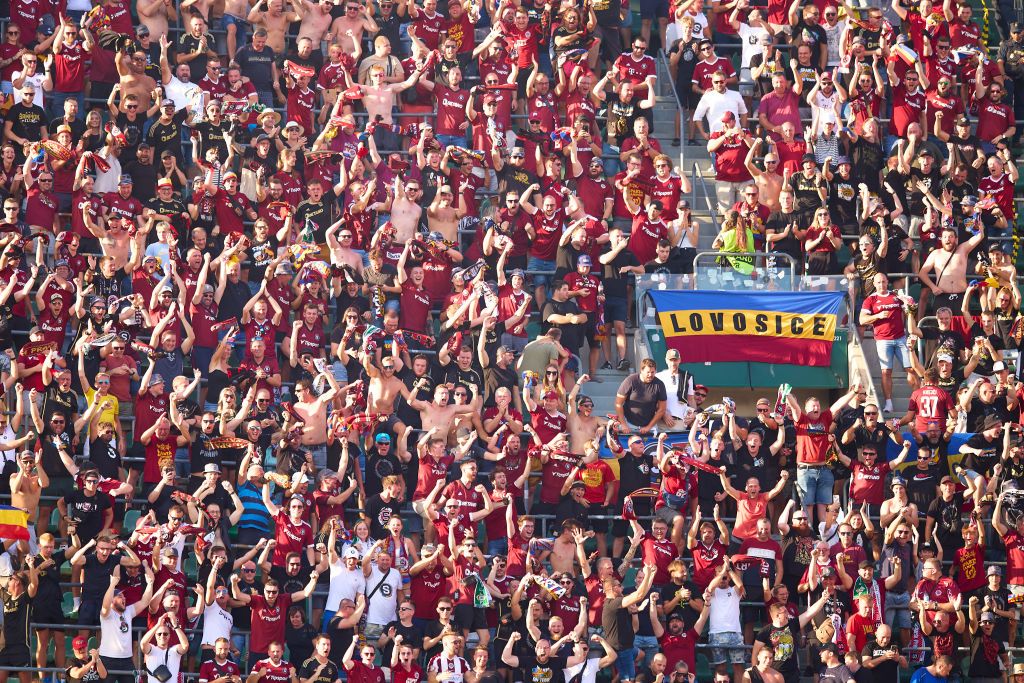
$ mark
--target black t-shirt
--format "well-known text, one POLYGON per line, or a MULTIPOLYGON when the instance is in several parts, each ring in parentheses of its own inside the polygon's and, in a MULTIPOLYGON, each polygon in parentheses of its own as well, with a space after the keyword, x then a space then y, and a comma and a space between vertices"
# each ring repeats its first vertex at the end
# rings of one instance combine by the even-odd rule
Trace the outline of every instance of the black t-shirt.
POLYGON ((785 231, 787 226, 792 226, 789 233, 785 238, 771 243, 771 250, 789 255, 793 258, 794 263, 800 263, 802 259, 802 249, 800 240, 795 235, 795 231, 799 224, 797 212, 787 213, 780 210, 771 213, 766 222, 766 228, 767 234, 779 234, 785 231))
POLYGON ((126 146, 122 147, 119 159, 123 167, 128 163, 135 161, 137 146, 142 138, 144 125, 147 119, 144 113, 137 112, 134 120, 130 118, 128 114, 120 111, 114 121, 115 125, 121 130, 125 137, 127 142, 126 146))
POLYGON ((968 673, 968 677, 977 679, 990 678, 1001 678, 1002 674, 1001 665, 1001 655, 1006 651, 1002 642, 993 636, 986 636, 980 628, 971 643, 971 655, 968 673))
MULTIPOLYGON (((61 567, 67 559, 67 549, 54 550, 51 557, 54 563, 46 568, 38 570, 38 582, 36 598, 40 600, 39 605, 60 607, 63 597, 63 590, 60 584, 61 576, 61 567)), ((36 566, 40 567, 44 561, 43 556, 36 554, 36 566)))
POLYGON ((391 638, 381 651, 382 661, 390 662, 394 645, 394 639, 390 632, 393 627, 394 631, 394 636, 401 635, 404 643, 414 644, 415 648, 422 644, 424 633, 423 627, 414 623, 409 626, 405 626, 398 619, 387 625, 383 632, 391 638))
POLYGON ((42 133, 45 129, 46 117, 44 110, 36 105, 24 105, 20 100, 8 110, 5 121, 12 123, 12 133, 17 136, 32 141, 38 141, 42 139, 42 133))
POLYGON ((87 556, 83 566, 82 583, 82 599, 99 601, 105 593, 109 586, 110 578, 113 574, 114 569, 120 562, 122 554, 118 551, 114 551, 108 557, 107 562, 100 562, 95 553, 91 553, 87 556))
POLYGON ((775 655, 775 661, 773 668, 787 678, 797 676, 799 672, 799 665, 798 656, 800 641, 800 634, 797 622, 790 619, 785 626, 777 627, 770 623, 756 634, 755 640, 773 651, 775 655))
POLYGON ((985 419, 990 416, 994 416, 1005 422, 1013 418, 1008 408, 1007 397, 1004 395, 997 395, 992 403, 986 403, 977 397, 972 398, 967 417, 967 428, 969 432, 978 432, 982 430, 985 419))
POLYGON ((922 339, 931 341, 932 340, 937 341, 936 350, 932 357, 929 360, 929 366, 935 366, 937 356, 941 353, 947 353, 953 357, 955 368, 960 366, 961 352, 965 347, 962 335, 951 330, 941 330, 935 327, 921 327, 922 339))
POLYGON ((308 680, 312 679, 312 683, 334 683, 338 678, 339 671, 337 665, 328 658, 321 672, 316 678, 312 678, 314 674, 321 665, 314 656, 303 661, 297 672, 297 674, 300 680, 308 680))
MULTIPOLYGON (((154 163, 142 164, 137 160, 133 160, 123 165, 124 172, 132 177, 133 183, 133 196, 145 202, 154 198, 156 193, 157 167, 154 163)), ((185 210, 183 204, 181 210, 185 210)))
MULTIPOLYGON (((870 674, 870 681, 894 681, 899 679, 899 664, 898 660, 884 660, 868 670, 870 674)), ((899 646, 892 642, 884 647, 878 644, 876 640, 870 639, 861 652, 862 661, 885 656, 889 652, 894 651, 899 652, 899 646)))
POLYGON ((102 531, 105 511, 111 508, 110 498, 106 493, 98 492, 93 496, 88 496, 82 491, 76 489, 64 496, 68 516, 82 521, 78 526, 78 531, 80 538, 87 539, 95 538, 102 531))
POLYGON ((515 370, 514 366, 510 365, 503 369, 496 365, 492 357, 489 366, 483 370, 484 394, 485 406, 495 406, 495 401, 494 396, 497 390, 502 387, 508 388, 515 395, 519 390, 519 386, 518 375, 515 370))
MULTIPOLYGON (((670 581, 661 588, 659 596, 662 605, 675 598, 677 593, 685 589, 689 589, 692 597, 698 597, 702 594, 702 590, 692 581, 686 581, 680 586, 670 581)), ((671 614, 680 614, 684 622, 684 630, 690 630, 698 619, 701 613, 694 609, 686 602, 680 601, 671 614)))
POLYGON ((393 516, 400 515, 401 505, 398 501, 393 500, 389 501, 384 501, 380 493, 372 496, 366 501, 365 512, 370 521, 370 534, 372 538, 383 538, 387 537, 388 532, 386 527, 388 522, 393 516))
POLYGON ((667 401, 667 393, 664 383, 656 377, 649 383, 643 382, 638 374, 632 374, 625 379, 617 390, 617 394, 625 396, 624 414, 628 422, 636 426, 646 426, 655 416, 660 401, 667 401))
POLYGON ((60 411, 69 423, 72 416, 78 414, 78 394, 72 389, 63 392, 55 380, 46 389, 43 399, 42 415, 44 424, 48 424, 54 412, 60 411))
POLYGON ((2 597, 4 614, 3 631, 5 642, 4 650, 14 652, 20 647, 27 647, 29 643, 29 623, 31 618, 33 598, 28 595, 27 591, 23 591, 19 596, 13 597, 5 590, 0 593, 2 597))
POLYGON ((522 678, 516 679, 526 683, 566 683, 563 672, 567 662, 568 657, 556 656, 549 656, 546 662, 540 663, 534 654, 519 654, 519 660, 522 678))
MULTIPOLYGON (((258 91, 270 91, 273 86, 273 63, 275 59, 275 54, 272 48, 265 46, 262 50, 256 51, 250 44, 240 48, 236 54, 236 60, 242 71, 250 80, 254 88, 258 91)), ((195 71, 193 66, 193 73, 205 73, 195 71)), ((392 45, 398 44, 392 41, 392 45)))
POLYGON ((999 461, 1002 448, 1002 438, 998 437, 990 442, 982 433, 975 433, 963 446, 973 449, 977 449, 979 453, 969 453, 963 459, 962 463, 964 467, 984 475, 988 476, 995 464, 999 461))
POLYGON ((177 158, 179 167, 183 167, 184 163, 181 141, 183 124, 192 110, 185 108, 177 111, 172 117, 170 121, 166 123, 159 119, 154 122, 147 132, 146 139, 153 148, 154 159, 159 159, 162 152, 166 150, 170 152, 177 158))
POLYGON ((536 174, 529 169, 528 165, 533 163, 531 159, 527 158, 522 166, 517 166, 506 161, 500 171, 497 172, 498 188, 499 194, 503 194, 509 191, 513 191, 520 194, 524 193, 527 188, 538 181, 536 174))
POLYGON ((72 669, 80 668, 86 665, 91 660, 85 659, 81 659, 73 655, 68 662, 66 669, 66 676, 67 680, 76 683, 98 683, 101 679, 95 667, 90 669, 80 678, 76 678, 72 676, 72 669))
POLYGON ((582 342, 582 324, 572 323, 551 323, 547 321, 551 315, 574 315, 581 312, 575 300, 571 299, 561 302, 549 298, 544 307, 542 317, 542 333, 546 333, 551 327, 556 327, 562 330, 561 344, 570 352, 578 355, 582 342))
POLYGON ((627 295, 627 286, 629 274, 620 273, 621 268, 628 266, 633 267, 640 265, 634 254, 627 248, 621 251, 610 263, 603 265, 602 281, 607 299, 625 299, 627 295))
POLYGON ((948 552, 949 548, 962 546, 962 538, 961 533, 963 526, 963 520, 960 513, 963 502, 962 494, 958 493, 948 502, 939 497, 934 500, 928 508, 927 515, 931 519, 935 520, 933 530, 939 537, 944 548, 948 552))
POLYGON ((907 494, 909 502, 915 504, 919 510, 927 510, 931 503, 935 499, 937 488, 942 477, 948 473, 948 465, 945 470, 936 466, 930 466, 927 470, 921 470, 916 468, 905 470, 903 474, 907 481, 907 494))

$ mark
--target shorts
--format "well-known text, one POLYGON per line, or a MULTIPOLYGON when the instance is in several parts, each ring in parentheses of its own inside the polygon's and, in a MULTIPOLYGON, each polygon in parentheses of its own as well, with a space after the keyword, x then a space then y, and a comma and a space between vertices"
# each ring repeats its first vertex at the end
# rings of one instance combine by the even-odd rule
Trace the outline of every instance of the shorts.
POLYGON ((708 643, 711 649, 709 663, 711 667, 728 662, 734 664, 745 664, 748 658, 744 646, 742 634, 735 632, 710 633, 708 643))
POLYGON ((534 287, 549 286, 552 280, 553 274, 556 268, 556 262, 529 256, 526 270, 530 273, 534 287))
POLYGON ((33 607, 32 618, 33 624, 56 624, 61 626, 45 627, 38 627, 34 626, 35 630, 47 630, 64 631, 63 626, 66 622, 66 617, 61 608, 60 604, 54 604, 44 605, 37 602, 33 607))
POLYGON ((667 18, 669 5, 668 0, 640 0, 640 13, 641 19, 646 19, 667 18))
POLYGON ((895 360, 898 356, 904 369, 911 369, 911 362, 909 350, 906 344, 906 337, 904 336, 894 340, 875 340, 876 349, 880 366, 882 370, 891 370, 895 360))
POLYGON ((454 608, 454 615, 457 622, 462 628, 472 631, 485 630, 488 628, 484 610, 476 609, 472 604, 456 604, 454 608))
POLYGON ((606 299, 605 304, 605 318, 606 322, 626 322, 628 318, 628 300, 624 298, 615 297, 606 299))
MULTIPOLYGON (((60 498, 70 494, 76 490, 72 477, 55 477, 49 478, 49 486, 43 489, 42 495, 47 496, 52 496, 56 498, 60 498)), ((48 525, 49 520, 45 520, 48 525)))
POLYGON ((101 604, 101 600, 89 600, 83 599, 79 607, 78 614, 78 620, 77 622, 79 626, 98 626, 100 617, 101 604))
POLYGON ((636 678, 636 669, 635 660, 637 649, 636 646, 619 650, 617 658, 615 662, 615 666, 621 680, 632 680, 636 678))
POLYGON ((23 644, 16 644, 4 647, 0 652, 0 666, 7 667, 30 667, 31 654, 27 645, 23 644))
POLYGON ((885 602, 885 623, 889 625, 893 628, 908 629, 912 626, 911 614, 909 606, 910 602, 910 596, 909 592, 897 593, 887 592, 885 602))
POLYGON ((832 504, 833 498, 834 474, 827 465, 812 467, 797 465, 797 490, 802 505, 820 504, 825 505, 832 504))

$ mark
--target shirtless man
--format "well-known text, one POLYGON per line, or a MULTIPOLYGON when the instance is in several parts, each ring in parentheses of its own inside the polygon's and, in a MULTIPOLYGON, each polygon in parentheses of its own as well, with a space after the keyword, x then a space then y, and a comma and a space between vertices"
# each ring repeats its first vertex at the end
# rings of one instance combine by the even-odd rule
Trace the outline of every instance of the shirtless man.
MULTIPOLYGON (((326 425, 327 407, 338 392, 339 387, 331 371, 320 373, 331 387, 318 397, 313 390, 311 380, 301 379, 295 383, 296 400, 292 405, 295 412, 303 419, 301 442, 312 454, 314 463, 319 470, 327 466, 327 430, 326 425)), ((301 325, 301 321, 296 321, 301 325)))
MULTIPOLYGON (((121 215, 113 213, 107 216, 107 225, 105 231, 103 226, 92 220, 87 206, 82 208, 84 221, 87 228, 99 241, 103 255, 111 258, 114 271, 124 268, 130 260, 132 239, 121 215)), ((141 249, 137 248, 135 252, 139 253, 141 249)), ((143 233, 136 234, 144 237, 143 233)), ((86 151, 85 155, 92 154, 86 151)))
MULTIPOLYGON (((370 362, 369 356, 364 354, 363 366, 370 380, 367 392, 367 411, 371 413, 378 413, 389 418, 386 426, 392 427, 396 434, 405 429, 405 425, 394 415, 395 400, 400 395, 412 406, 415 396, 396 375, 402 361, 395 355, 381 359, 379 369, 370 362)), ((413 386, 415 390, 419 391, 419 382, 413 386)), ((393 344, 393 348, 397 350, 398 344, 393 344)))
POLYGON ((422 429, 426 431, 434 428, 436 437, 448 443, 449 437, 456 415, 472 413, 478 411, 476 386, 470 387, 474 394, 472 401, 462 405, 449 404, 449 390, 446 385, 442 384, 434 388, 434 401, 429 403, 413 398, 407 398, 408 404, 414 409, 420 411, 422 429))
MULTIPOLYGON (((27 450, 21 452, 18 457, 18 471, 10 476, 11 504, 15 507, 28 511, 30 528, 38 523, 39 517, 39 507, 42 489, 48 487, 50 482, 46 473, 41 465, 42 450, 34 453, 27 450)), ((42 533, 46 528, 36 529, 37 533, 42 533)), ((23 441, 34 435, 30 433, 23 441)), ((48 525, 49 519, 49 514, 45 519, 48 525)))
POLYGON ((119 50, 116 55, 116 65, 120 79, 119 90, 122 101, 129 95, 136 95, 140 112, 145 112, 151 107, 157 86, 155 79, 145 73, 147 62, 146 54, 141 51, 134 51, 131 55, 119 50))
POLYGON ((580 377, 567 398, 568 414, 568 431, 570 435, 570 450, 574 453, 583 453, 584 445, 589 441, 599 442, 599 435, 605 424, 593 415, 594 402, 589 396, 581 396, 577 403, 577 396, 582 385, 591 380, 589 375, 585 374, 580 377))
MULTIPOLYGON (((155 37, 167 35, 170 22, 178 23, 178 13, 173 0, 139 0, 136 6, 141 23, 149 29, 151 35, 155 37)), ((233 0, 237 2, 246 0, 233 0)))
POLYGON ((562 524, 562 531, 555 539, 550 553, 547 558, 551 565, 553 573, 566 573, 577 576, 576 564, 577 556, 577 538, 581 547, 587 537, 594 535, 588 532, 584 534, 573 520, 565 520, 562 524))
POLYGON ((327 32, 332 23, 331 10, 335 4, 330 0, 319 0, 315 3, 308 0, 296 0, 303 5, 304 13, 299 29, 298 38, 309 38, 315 46, 319 47, 323 41, 330 42, 332 36, 327 32))
POLYGON ((370 85, 359 85, 363 104, 370 120, 376 120, 379 116, 382 123, 393 124, 392 111, 396 103, 397 95, 415 84, 423 72, 419 70, 413 71, 410 76, 400 83, 388 84, 384 82, 384 67, 372 67, 369 73, 370 85))
MULTIPOLYGON (((345 14, 335 19, 331 25, 330 35, 335 36, 335 44, 340 44, 345 53, 356 54, 357 46, 361 46, 364 30, 374 35, 380 30, 378 25, 363 5, 360 0, 344 0, 345 14)), ((305 34, 300 31, 300 37, 305 34)))
POLYGON ((394 242, 403 245, 415 235, 422 217, 423 209, 419 202, 422 198, 423 194, 420 180, 410 180, 406 185, 400 175, 396 175, 394 197, 391 204, 391 222, 396 231, 394 242))
POLYGON ((458 225, 461 218, 467 213, 462 203, 462 192, 457 195, 454 206, 452 205, 453 193, 450 185, 442 185, 439 177, 438 182, 439 188, 427 211, 429 230, 441 233, 445 240, 458 244, 458 225))
POLYGON ((263 27, 267 32, 267 43, 277 54, 285 54, 285 36, 291 23, 302 20, 305 10, 300 0, 287 0, 287 4, 291 7, 292 11, 285 12, 285 0, 258 0, 257 4, 248 12, 247 21, 255 26, 263 27), (266 4, 266 10, 260 9, 266 4))
POLYGON ((229 61, 234 61, 239 44, 244 44, 247 40, 246 27, 247 29, 246 19, 250 9, 250 0, 227 0, 224 4, 224 13, 220 24, 225 31, 227 52, 229 61))
MULTIPOLYGON (((921 281, 929 291, 933 300, 932 310, 947 306, 957 311, 961 307, 963 294, 967 288, 966 274, 969 254, 985 239, 984 226, 978 221, 979 232, 962 244, 958 245, 957 229, 950 227, 943 228, 940 235, 940 248, 932 251, 922 265, 918 273, 921 281), (937 275, 935 280, 929 275, 933 272, 937 275)), ((921 306, 923 310, 927 301, 922 296, 921 306)))
POLYGON ((783 178, 777 171, 779 158, 776 154, 769 152, 764 156, 765 170, 760 170, 754 162, 762 145, 762 140, 758 138, 746 156, 745 165, 759 191, 759 198, 773 213, 780 210, 779 196, 782 188, 783 178))
POLYGON ((347 220, 343 217, 331 225, 325 233, 326 242, 330 250, 332 265, 349 265, 355 273, 362 275, 363 269, 362 257, 351 246, 353 242, 354 233, 351 227, 341 227, 347 220))

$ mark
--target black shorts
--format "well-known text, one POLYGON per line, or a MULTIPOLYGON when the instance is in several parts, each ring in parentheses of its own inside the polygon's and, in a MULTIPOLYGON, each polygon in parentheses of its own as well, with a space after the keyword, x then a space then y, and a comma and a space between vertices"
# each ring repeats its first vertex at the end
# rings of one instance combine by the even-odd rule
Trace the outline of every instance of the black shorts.
POLYGON ((472 631, 485 630, 488 628, 484 610, 480 610, 469 604, 456 604, 454 610, 454 615, 456 620, 461 627, 472 631))
POLYGON ((28 667, 32 665, 30 650, 26 644, 16 644, 12 645, 8 644, 3 650, 0 650, 0 667, 28 667))
POLYGON ((63 626, 66 622, 66 618, 60 606, 60 603, 43 605, 37 603, 38 606, 33 608, 32 621, 39 624, 58 624, 62 627, 33 627, 37 630, 49 629, 63 631, 63 626))

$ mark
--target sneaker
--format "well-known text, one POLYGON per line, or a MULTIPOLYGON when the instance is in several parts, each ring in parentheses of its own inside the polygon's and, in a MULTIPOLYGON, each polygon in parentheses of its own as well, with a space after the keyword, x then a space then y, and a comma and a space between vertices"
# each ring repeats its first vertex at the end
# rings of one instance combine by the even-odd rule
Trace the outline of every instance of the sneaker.
POLYGON ((883 411, 887 413, 891 413, 893 410, 892 400, 888 398, 885 402, 884 406, 883 411))
POLYGON ((623 371, 628 372, 630 368, 630 362, 626 359, 621 359, 617 366, 617 371, 623 371))
POLYGON ((600 367, 601 370, 612 370, 613 366, 609 361, 605 361, 600 367))

